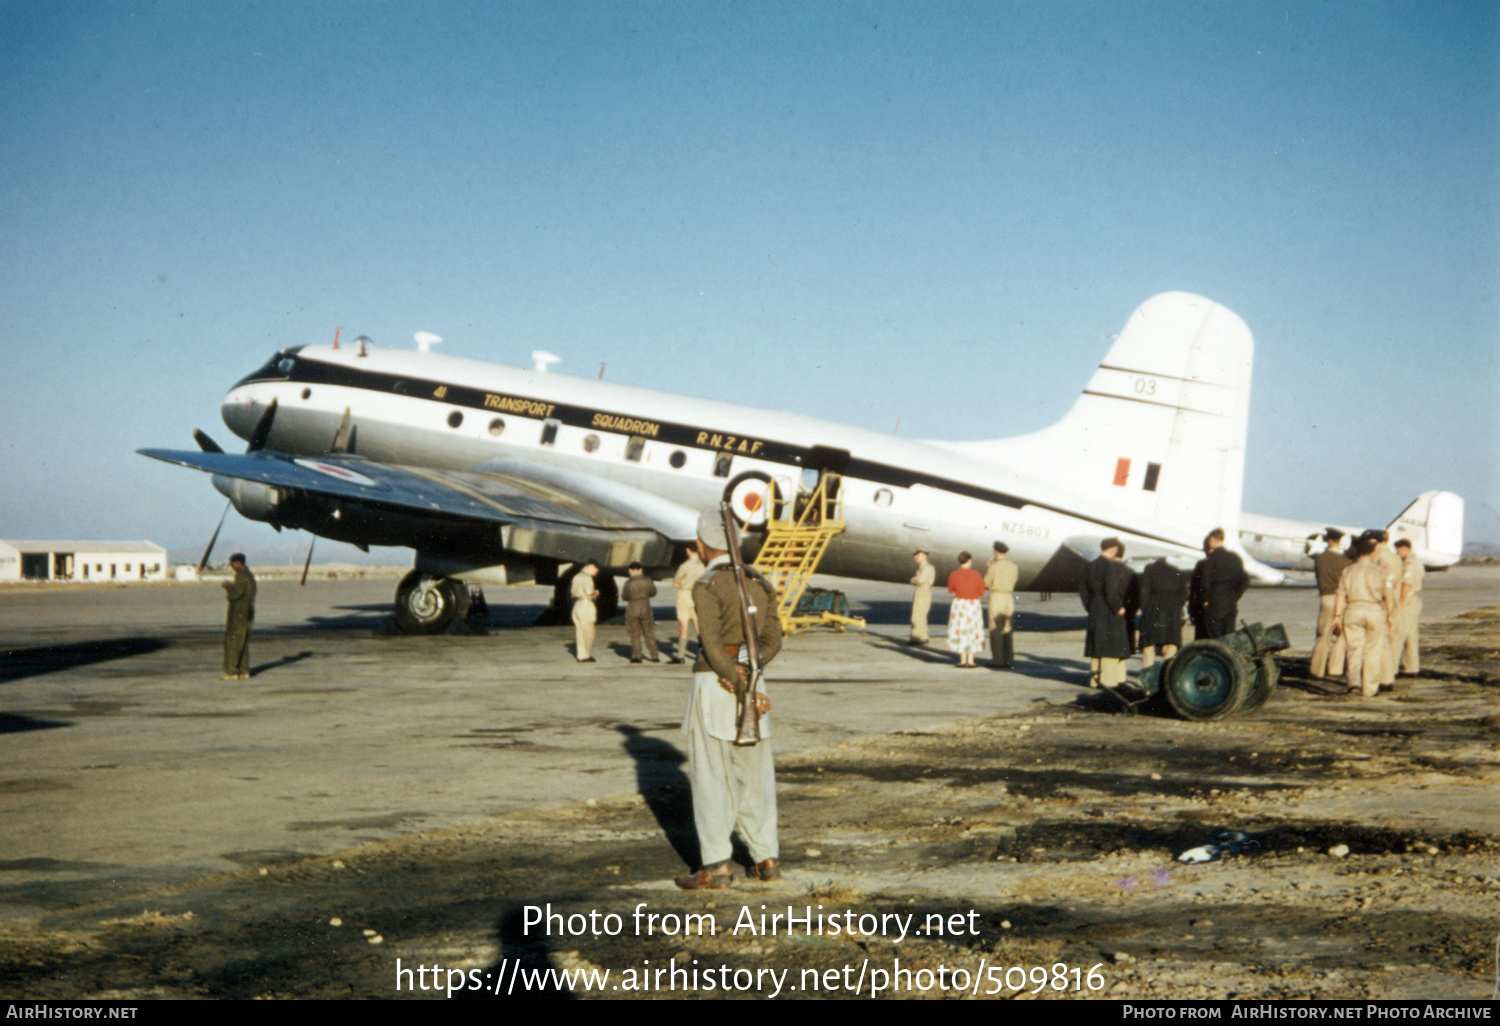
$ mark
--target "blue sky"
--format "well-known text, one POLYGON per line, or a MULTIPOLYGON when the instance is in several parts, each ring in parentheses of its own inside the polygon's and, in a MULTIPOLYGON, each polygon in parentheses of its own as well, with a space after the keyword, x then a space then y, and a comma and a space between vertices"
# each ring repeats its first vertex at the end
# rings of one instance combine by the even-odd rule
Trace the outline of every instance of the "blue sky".
MULTIPOLYGON (((0 3, 0 313, 6 372, 0 379, 0 537, 149 538, 174 547, 204 541, 223 505, 205 477, 133 455, 138 446, 190 447, 194 426, 229 442, 217 405, 229 385, 279 347, 361 334, 404 347, 418 329, 443 335, 442 352, 520 364, 539 347, 564 356, 561 370, 677 391, 737 398, 915 437, 990 438, 1036 430, 1064 414, 1134 307, 1161 290, 1198 291, 1240 314, 1258 339, 1244 505, 1254 512, 1355 524, 1384 523, 1425 488, 1456 490, 1468 500, 1467 538, 1500 543, 1500 231, 1500 8, 1488 3, 340 3, 0 3)), ((255 542, 270 529, 239 522, 225 536, 255 542)))

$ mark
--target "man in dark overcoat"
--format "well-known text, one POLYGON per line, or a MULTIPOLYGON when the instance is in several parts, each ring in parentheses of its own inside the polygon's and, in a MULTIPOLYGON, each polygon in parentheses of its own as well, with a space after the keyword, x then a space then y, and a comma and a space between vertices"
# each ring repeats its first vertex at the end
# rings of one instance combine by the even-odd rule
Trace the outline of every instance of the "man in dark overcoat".
POLYGON ((1118 538, 1111 537, 1101 541, 1101 555, 1089 564, 1079 595, 1088 615, 1085 654, 1090 660, 1090 686, 1096 688, 1117 686, 1125 681, 1125 662, 1131 651, 1125 616, 1131 571, 1118 561, 1122 547, 1118 538))
POLYGON ((1249 587, 1250 580, 1240 556, 1225 546, 1225 533, 1222 528, 1217 528, 1208 535, 1209 552, 1203 566, 1202 600, 1204 604, 1202 618, 1203 630, 1199 637, 1218 638, 1234 632, 1237 618, 1237 608, 1239 599, 1249 587))
POLYGON ((1156 656, 1171 658, 1182 644, 1183 608, 1189 597, 1189 577, 1162 558, 1150 563, 1140 575, 1141 616, 1140 623, 1140 643, 1143 669, 1154 664, 1156 656))

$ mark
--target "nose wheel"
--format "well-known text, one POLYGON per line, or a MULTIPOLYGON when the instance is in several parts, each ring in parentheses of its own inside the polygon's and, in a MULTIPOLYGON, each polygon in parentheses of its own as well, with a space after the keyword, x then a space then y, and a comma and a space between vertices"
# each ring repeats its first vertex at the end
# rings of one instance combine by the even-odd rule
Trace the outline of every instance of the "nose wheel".
POLYGON ((462 581, 448 578, 438 578, 413 569, 401 581, 396 591, 395 612, 397 622, 402 631, 409 634, 439 634, 447 630, 454 621, 466 615, 469 602, 468 586, 462 581))

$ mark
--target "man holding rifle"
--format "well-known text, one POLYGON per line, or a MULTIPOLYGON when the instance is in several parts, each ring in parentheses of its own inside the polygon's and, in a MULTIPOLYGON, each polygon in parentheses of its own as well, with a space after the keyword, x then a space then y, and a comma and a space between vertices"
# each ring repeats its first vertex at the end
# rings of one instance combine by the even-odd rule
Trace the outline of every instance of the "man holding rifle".
POLYGON ((725 888, 732 882, 731 833, 737 830, 754 861, 748 876, 766 882, 780 878, 774 767, 766 715, 772 705, 760 686, 759 670, 780 651, 781 633, 774 590, 738 557, 738 533, 731 537, 725 521, 733 522, 724 511, 710 510, 699 516, 697 550, 706 567, 692 592, 701 643, 683 726, 688 739, 693 811, 700 848, 701 869, 675 881, 685 890, 725 888))

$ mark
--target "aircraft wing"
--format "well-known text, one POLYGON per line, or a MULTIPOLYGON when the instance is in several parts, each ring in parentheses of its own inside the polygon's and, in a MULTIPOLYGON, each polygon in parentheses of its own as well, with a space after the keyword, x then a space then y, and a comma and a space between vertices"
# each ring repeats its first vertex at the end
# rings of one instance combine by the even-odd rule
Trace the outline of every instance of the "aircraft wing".
POLYGON ((694 536, 695 513, 629 486, 515 460, 487 467, 482 471, 455 471, 381 463, 351 454, 330 453, 312 458, 265 450, 241 454, 184 450, 141 449, 139 454, 220 476, 255 482, 280 490, 357 502, 366 507, 497 525, 504 547, 516 551, 537 551, 525 539, 546 536, 551 549, 561 538, 574 537, 581 544, 607 542, 612 546, 628 545, 650 562, 670 563, 672 543, 690 540, 694 536))

